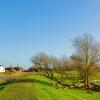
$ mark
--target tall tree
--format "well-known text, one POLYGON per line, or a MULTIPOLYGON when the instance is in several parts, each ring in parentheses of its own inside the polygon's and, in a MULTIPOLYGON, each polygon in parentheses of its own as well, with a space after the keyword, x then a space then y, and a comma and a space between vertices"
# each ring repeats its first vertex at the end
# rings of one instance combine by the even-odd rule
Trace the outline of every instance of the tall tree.
POLYGON ((89 34, 84 34, 84 36, 82 37, 78 37, 74 39, 74 46, 77 52, 76 53, 77 57, 76 55, 76 60, 79 61, 79 62, 85 71, 84 76, 85 76, 85 80, 84 81, 87 86, 89 85, 89 75, 91 70, 100 60, 100 44, 95 42, 93 39, 93 37, 89 34))

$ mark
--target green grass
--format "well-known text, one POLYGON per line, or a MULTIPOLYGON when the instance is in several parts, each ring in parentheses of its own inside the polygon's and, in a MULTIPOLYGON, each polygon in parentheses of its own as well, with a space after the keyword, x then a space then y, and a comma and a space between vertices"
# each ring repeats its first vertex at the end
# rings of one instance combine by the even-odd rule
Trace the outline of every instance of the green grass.
POLYGON ((50 80, 43 76, 36 74, 30 73, 32 74, 29 74, 18 79, 18 80, 3 86, 0 86, 0 100, 100 100, 100 92, 88 92, 87 90, 77 89, 60 88, 55 88, 57 87, 52 84, 53 83, 55 83, 51 80, 50 80))
POLYGON ((26 76, 18 80, 16 81, 18 82, 9 83, 8 85, 0 86, 0 100, 35 100, 34 97, 34 88, 33 79, 29 74, 26 78, 26 76))
MULTIPOLYGON (((89 76, 89 81, 91 82, 93 80, 100 80, 100 71, 94 71, 94 73, 91 73, 93 74, 89 76)), ((63 81, 65 82, 64 83, 70 84, 71 85, 72 84, 71 80, 70 80, 66 78, 67 79, 63 81)), ((58 73, 54 73, 54 77, 58 79, 60 78, 60 74, 58 73)), ((75 77, 76 76, 79 74, 75 71, 70 71, 72 73, 74 73, 75 77)), ((67 70, 65 75, 64 73, 65 77, 66 77, 66 76, 69 72, 69 70, 68 72, 67 70)), ((80 80, 77 82, 80 83, 80 80)), ((99 84, 100 86, 100 83, 99 84)))
POLYGON ((66 88, 62 89, 62 88, 57 89, 57 88, 53 86, 51 81, 44 77, 39 75, 35 75, 36 82, 34 83, 35 85, 35 91, 36 89, 35 93, 37 100, 100 100, 100 95, 99 95, 100 93, 98 92, 88 92, 87 90, 75 89, 70 89, 66 88))
POLYGON ((100 71, 96 71, 93 75, 91 75, 90 79, 93 80, 100 80, 100 71))
POLYGON ((1 74, 0 72, 0 77, 5 77, 10 76, 17 77, 15 76, 26 74, 25 72, 13 72, 9 73, 3 72, 1 74))

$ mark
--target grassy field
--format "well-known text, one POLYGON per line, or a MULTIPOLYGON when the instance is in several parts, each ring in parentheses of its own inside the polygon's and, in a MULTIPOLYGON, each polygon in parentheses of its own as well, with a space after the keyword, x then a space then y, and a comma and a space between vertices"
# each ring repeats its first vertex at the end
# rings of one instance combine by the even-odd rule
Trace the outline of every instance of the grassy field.
POLYGON ((0 73, 0 77, 5 77, 10 76, 17 77, 15 76, 26 74, 25 72, 12 72, 10 73, 0 73))
POLYGON ((33 80, 29 74, 28 76, 24 76, 24 77, 17 80, 17 82, 9 83, 6 85, 0 87, 0 100, 35 100, 34 97, 34 87, 33 80))
POLYGON ((18 80, 12 83, 8 83, 7 85, 1 86, 0 87, 0 100, 100 100, 100 92, 89 92, 86 90, 77 89, 59 88, 59 89, 55 87, 52 83, 54 82, 50 80, 43 76, 31 73, 31 74, 26 75, 21 78, 17 79, 18 80))
POLYGON ((99 95, 100 93, 98 92, 89 92, 86 90, 73 89, 63 88, 65 89, 60 88, 58 89, 52 85, 52 82, 46 78, 42 76, 42 77, 38 75, 36 75, 35 78, 36 80, 34 84, 35 84, 35 91, 36 89, 35 93, 37 100, 100 100, 100 95, 99 95))

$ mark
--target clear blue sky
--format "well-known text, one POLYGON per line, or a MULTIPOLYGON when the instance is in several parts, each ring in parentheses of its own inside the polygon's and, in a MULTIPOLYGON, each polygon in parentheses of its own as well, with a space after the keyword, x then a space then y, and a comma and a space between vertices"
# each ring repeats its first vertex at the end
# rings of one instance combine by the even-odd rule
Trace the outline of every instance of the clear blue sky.
POLYGON ((30 58, 35 54, 42 51, 46 52, 48 54, 52 54, 56 56, 60 56, 64 54, 68 55, 69 56, 73 53, 74 49, 72 45, 72 39, 79 35, 81 35, 85 33, 92 33, 92 34, 96 40, 100 41, 100 0, 0 0, 0 64, 7 65, 11 63, 17 65, 15 64, 20 64, 26 67, 28 67, 31 65, 30 58))

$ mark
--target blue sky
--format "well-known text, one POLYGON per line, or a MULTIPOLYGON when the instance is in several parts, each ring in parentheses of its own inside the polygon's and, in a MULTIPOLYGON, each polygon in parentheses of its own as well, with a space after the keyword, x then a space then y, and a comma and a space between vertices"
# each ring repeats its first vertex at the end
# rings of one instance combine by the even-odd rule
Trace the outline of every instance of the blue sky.
POLYGON ((51 54, 59 57, 59 56, 65 55, 70 56, 74 51, 74 49, 72 45, 72 39, 76 37, 85 33, 91 33, 96 40, 100 41, 100 0, 0 0, 0 64, 7 65, 11 63, 15 65, 20 64, 28 68, 31 64, 30 60, 32 56, 33 55, 39 52, 45 51, 47 54, 51 54))

